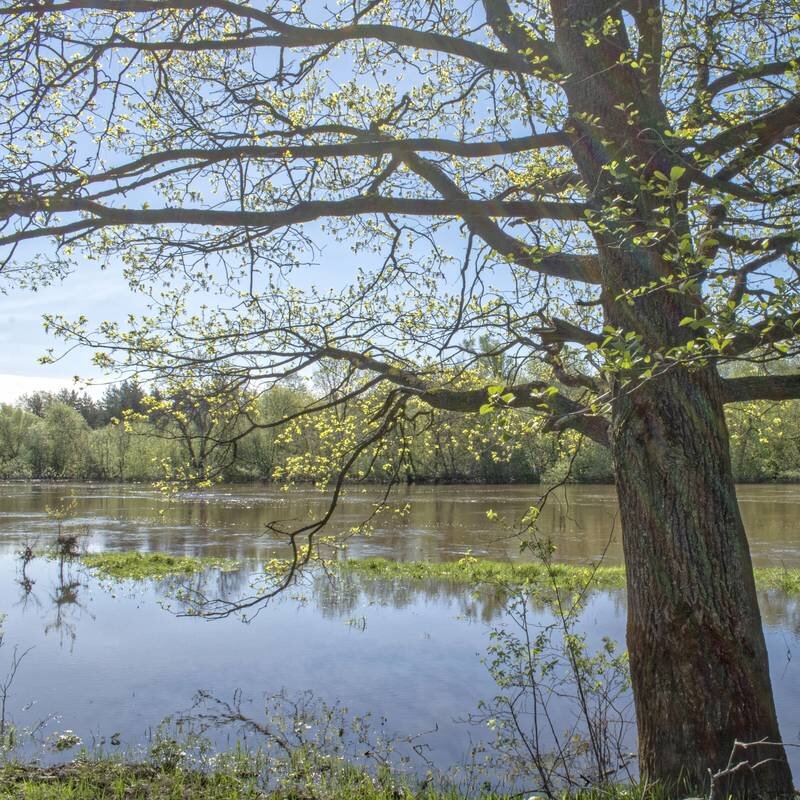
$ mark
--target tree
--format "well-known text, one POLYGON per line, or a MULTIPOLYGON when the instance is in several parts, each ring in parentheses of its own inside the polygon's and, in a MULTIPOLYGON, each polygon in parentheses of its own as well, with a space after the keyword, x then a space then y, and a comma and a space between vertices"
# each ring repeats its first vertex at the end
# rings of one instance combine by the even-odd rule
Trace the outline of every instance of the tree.
POLYGON ((142 412, 124 414, 128 428, 137 421, 149 420, 154 424, 145 431, 145 435, 177 443, 183 454, 179 464, 173 464, 170 460, 164 463, 166 480, 194 484, 207 484, 210 479, 220 477, 236 458, 239 440, 244 437, 240 421, 250 409, 252 398, 239 392, 235 387, 217 383, 185 381, 177 384, 168 383, 155 389, 152 393, 142 399, 142 412))
POLYGON ((16 477, 16 473, 25 474, 27 466, 23 457, 26 453, 30 429, 37 422, 36 417, 20 408, 5 404, 0 404, 0 469, 5 477, 16 477))
POLYGON ((41 390, 22 396, 21 401, 23 408, 27 411, 40 417, 45 417, 48 409, 55 404, 60 404, 74 409, 79 412, 89 426, 95 429, 104 423, 102 410, 86 392, 80 393, 76 390, 62 389, 55 393, 41 390))
MULTIPOLYGON (((349 0, 336 8, 310 1, 148 0, 9 0, 2 6, 2 236, 6 275, 31 282, 62 274, 84 258, 123 265, 134 289, 164 285, 151 313, 131 329, 51 318, 50 326, 78 343, 106 345, 97 362, 258 388, 322 363, 341 362, 341 381, 305 411, 323 413, 385 388, 359 439, 341 438, 360 453, 399 431, 422 405, 459 412, 532 409, 550 430, 574 430, 611 450, 618 493, 628 579, 628 638, 643 771, 656 780, 701 784, 727 761, 734 739, 780 742, 749 553, 735 497, 724 404, 800 397, 800 376, 760 374, 723 380, 719 366, 728 361, 772 362, 798 351, 798 47, 798 0, 349 0), (486 355, 468 345, 483 335, 503 358, 508 384, 480 384, 486 355), (318 262, 322 288, 312 288, 304 268, 318 262), (219 295, 203 307, 192 290, 219 295)), ((730 791, 789 795, 792 779, 780 746, 762 745, 744 751, 745 767, 732 774, 730 791)), ((358 459, 342 456, 338 465, 347 470, 358 459)))
POLYGON ((108 387, 101 398, 100 404, 102 411, 102 422, 106 425, 115 419, 121 422, 126 411, 138 414, 144 411, 143 401, 145 397, 145 393, 141 386, 134 380, 125 380, 120 383, 108 387))
POLYGON ((35 477, 58 478, 82 478, 86 476, 89 436, 90 430, 85 420, 77 410, 63 403, 53 402, 47 406, 43 418, 30 427, 31 435, 32 464, 35 477))

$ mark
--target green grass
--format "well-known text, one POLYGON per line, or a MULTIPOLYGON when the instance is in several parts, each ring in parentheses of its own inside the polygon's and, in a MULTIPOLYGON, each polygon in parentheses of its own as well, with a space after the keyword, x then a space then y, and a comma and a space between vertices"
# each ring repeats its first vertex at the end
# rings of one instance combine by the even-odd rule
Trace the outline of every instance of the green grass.
MULTIPOLYGON (((262 773, 243 757, 239 757, 229 766, 208 773, 181 767, 165 768, 149 764, 127 764, 111 760, 87 761, 54 767, 14 764, 0 768, 0 800, 132 800, 462 800, 462 796, 455 792, 413 787, 385 772, 381 777, 373 777, 363 770, 345 765, 306 775, 296 775, 276 788, 263 789, 262 773)), ((511 800, 499 796, 486 794, 480 800, 511 800)))
MULTIPOLYGON (((512 585, 527 583, 548 587, 554 584, 560 589, 569 590, 585 586, 589 582, 596 589, 625 589, 625 569, 620 566, 602 566, 597 568, 553 562, 549 570, 539 563, 510 563, 467 557, 456 562, 403 562, 380 558, 372 558, 344 561, 339 568, 344 572, 350 572, 369 578, 388 580, 396 579, 415 580, 440 580, 462 584, 494 583, 512 585)), ((759 590, 777 589, 791 595, 800 595, 800 569, 760 568, 754 571, 757 586, 759 590)))
POLYGON ((124 552, 90 553, 81 556, 82 562, 101 577, 119 580, 140 580, 157 579, 177 575, 185 575, 199 573, 213 568, 228 571, 237 568, 237 562, 228 559, 205 557, 176 556, 160 552, 145 553, 133 551, 124 552))
POLYGON ((757 588, 762 590, 777 589, 782 591, 789 595, 800 595, 800 569, 768 568, 756 568, 754 572, 757 588))
MULTIPOLYGON (((168 768, 150 764, 127 764, 111 759, 88 760, 52 767, 14 763, 0 766, 0 800, 149 800, 467 800, 464 795, 453 789, 442 790, 431 786, 416 786, 386 771, 376 777, 359 768, 346 765, 333 765, 331 769, 293 777, 275 789, 263 789, 259 778, 265 773, 243 755, 229 760, 225 767, 209 772, 202 772, 181 767, 168 768)), ((572 796, 573 800, 670 800, 669 795, 655 787, 619 787, 589 789, 572 796)), ((481 793, 470 800, 511 800, 520 796, 481 793)))
POLYGON ((455 562, 399 562, 381 558, 372 558, 346 561, 341 566, 342 572, 351 572, 373 579, 438 580, 461 584, 495 583, 513 585, 528 583, 550 587, 554 582, 560 588, 567 589, 580 587, 591 581, 596 588, 617 589, 626 587, 624 568, 614 566, 593 568, 562 563, 553 563, 549 570, 541 563, 510 563, 467 557, 455 562))

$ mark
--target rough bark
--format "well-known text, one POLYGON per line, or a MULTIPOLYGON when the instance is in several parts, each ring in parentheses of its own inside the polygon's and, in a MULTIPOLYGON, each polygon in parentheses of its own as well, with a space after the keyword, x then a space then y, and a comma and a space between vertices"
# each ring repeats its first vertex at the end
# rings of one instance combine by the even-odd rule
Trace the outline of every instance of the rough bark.
MULTIPOLYGON (((620 374, 612 407, 611 443, 620 506, 628 587, 628 644, 639 734, 641 772, 662 784, 694 790, 708 789, 709 771, 724 770, 736 740, 780 742, 749 550, 735 495, 720 379, 713 366, 691 371, 676 367, 642 383, 632 375, 620 374)), ((630 294, 628 303, 619 296, 673 274, 676 260, 660 247, 637 247, 628 230, 653 226, 662 200, 648 192, 637 173, 605 169, 606 164, 632 162, 668 175, 681 156, 669 150, 666 115, 654 82, 619 62, 630 46, 619 6, 606 0, 551 0, 559 58, 567 75, 563 83, 571 112, 572 152, 585 184, 594 188, 589 203, 604 224, 595 227, 606 321, 613 327, 636 332, 645 348, 659 350, 683 345, 691 334, 679 323, 703 304, 699 294, 654 292, 630 294), (618 24, 594 46, 587 48, 583 33, 614 16, 618 24), (627 108, 637 109, 636 119, 627 117, 627 108), (625 206, 614 198, 630 198, 625 206)), ((792 795, 791 775, 782 747, 764 745, 743 751, 741 759, 759 768, 737 770, 720 789, 737 797, 792 795)), ((677 237, 688 233, 688 221, 676 203, 671 226, 677 237)))
MULTIPOLYGON (((628 644, 636 706, 642 772, 663 782, 708 788, 709 772, 724 769, 735 741, 780 741, 749 551, 736 500, 718 377, 711 370, 701 373, 673 372, 633 393, 621 395, 615 403, 612 442, 622 523, 628 586, 628 644)), ((791 795, 791 775, 781 747, 761 746, 738 755, 752 763, 772 759, 755 770, 740 770, 728 781, 723 795, 780 797, 791 795)))

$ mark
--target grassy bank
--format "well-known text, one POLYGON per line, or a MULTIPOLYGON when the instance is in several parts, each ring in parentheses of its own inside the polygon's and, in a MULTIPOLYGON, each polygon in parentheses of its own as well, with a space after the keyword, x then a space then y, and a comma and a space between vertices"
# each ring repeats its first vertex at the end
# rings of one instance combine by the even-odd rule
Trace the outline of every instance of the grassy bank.
MULTIPOLYGON (((331 768, 294 776, 273 788, 264 788, 263 780, 269 776, 268 766, 258 766, 244 756, 228 759, 228 765, 209 772, 147 764, 126 764, 116 760, 88 760, 52 767, 14 763, 0 766, 0 800, 150 800, 467 800, 467 796, 454 789, 438 789, 431 785, 416 785, 385 771, 376 777, 357 767, 331 764, 331 768)), ((573 800, 670 800, 670 796, 655 786, 612 787, 585 790, 569 797, 573 800)), ((518 800, 520 795, 507 795, 484 792, 470 796, 470 800, 518 800)))
MULTIPOLYGON (((590 584, 597 589, 625 589, 625 569, 620 566, 603 566, 595 568, 555 562, 548 568, 539 563, 525 564, 493 561, 468 557, 454 562, 401 562, 380 558, 349 560, 341 564, 340 569, 344 572, 350 572, 369 578, 388 580, 396 579, 413 580, 443 580, 460 584, 497 583, 516 585, 528 583, 544 586, 555 585, 564 590, 574 589, 590 584)), ((754 571, 757 587, 761 590, 777 589, 792 595, 800 595, 800 569, 759 568, 754 571)))
MULTIPOLYGON (((264 782, 270 775, 241 756, 225 767, 207 773, 180 767, 167 768, 148 764, 127 764, 110 760, 87 761, 47 768, 21 764, 13 764, 0 768, 0 800, 133 800, 464 800, 458 792, 411 785, 386 772, 376 778, 360 768, 332 765, 330 769, 307 775, 293 776, 276 787, 264 788, 264 782)), ((506 795, 482 794, 479 800, 512 800, 506 795)))
POLYGON ((211 569, 229 571, 238 568, 238 563, 230 559, 203 557, 176 556, 161 552, 148 552, 126 551, 124 552, 90 553, 81 556, 81 561, 100 577, 118 580, 141 580, 165 578, 170 576, 195 574, 211 569))

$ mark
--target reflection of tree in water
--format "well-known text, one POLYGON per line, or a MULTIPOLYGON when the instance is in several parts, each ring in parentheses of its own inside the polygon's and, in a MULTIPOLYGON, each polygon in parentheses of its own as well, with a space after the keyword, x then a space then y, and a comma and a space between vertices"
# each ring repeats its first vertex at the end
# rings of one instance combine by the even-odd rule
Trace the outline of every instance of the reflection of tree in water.
POLYGON ((77 634, 77 625, 83 613, 87 613, 91 619, 95 618, 88 610, 85 604, 79 601, 79 589, 86 587, 79 578, 74 568, 72 558, 62 555, 58 560, 57 580, 50 593, 50 599, 53 607, 54 615, 51 621, 45 624, 44 630, 46 635, 53 631, 57 631, 62 647, 66 639, 70 642, 70 649, 74 644, 77 634))
MULTIPOLYGON (((275 598, 275 602, 298 601, 311 604, 326 619, 346 618, 358 607, 366 605, 382 605, 401 610, 420 602, 449 603, 457 608, 456 614, 469 619, 490 622, 501 615, 507 598, 506 593, 499 588, 486 586, 476 588, 437 579, 419 581, 383 580, 350 573, 327 572, 321 569, 303 575, 290 587, 275 598)), ((175 602, 167 603, 171 609, 179 613, 191 606, 197 597, 213 597, 223 601, 236 601, 264 579, 264 573, 257 569, 242 568, 234 571, 210 570, 190 576, 172 576, 158 580, 156 587, 157 593, 175 602), (183 600, 192 600, 184 605, 183 600)))
MULTIPOLYGON (((345 572, 340 574, 328 575, 319 572, 314 576, 310 598, 324 617, 333 618, 349 616, 360 607, 367 605, 384 605, 401 610, 419 602, 448 603, 458 608, 458 614, 468 619, 491 623, 502 617, 510 595, 509 591, 499 586, 481 585, 477 587, 439 579, 401 579, 385 580, 345 572)), ((800 598, 791 596, 777 589, 759 591, 759 603, 764 624, 784 629, 800 637, 800 598)), ((615 618, 625 619, 627 612, 627 598, 624 590, 591 590, 586 599, 593 594, 603 594, 608 598, 615 618)), ((546 603, 532 605, 535 610, 545 610, 546 603)))
POLYGON ((325 618, 337 618, 349 615, 361 605, 385 605, 400 610, 421 602, 446 603, 458 609, 456 614, 467 619, 489 623, 502 616, 509 594, 503 587, 484 585, 475 587, 439 579, 409 580, 382 580, 346 572, 335 576, 316 574, 313 583, 313 599, 316 607, 325 618))
POLYGON ((40 602, 33 593, 33 589, 35 581, 27 572, 29 566, 36 556, 35 547, 35 542, 25 540, 21 549, 17 554, 20 565, 20 575, 17 582, 22 590, 22 595, 18 604, 24 609, 32 599, 35 604, 41 606, 40 602))
MULTIPOLYGON (((357 610, 366 606, 385 606, 400 610, 422 603, 427 603, 452 606, 454 616, 485 623, 495 622, 503 616, 514 587, 488 584, 472 585, 440 578, 420 579, 401 578, 383 579, 344 570, 340 572, 334 568, 332 572, 320 569, 306 573, 276 598, 274 602, 298 601, 310 604, 326 619, 348 618, 357 610)), ((212 597, 222 600, 237 601, 263 578, 263 573, 258 569, 244 567, 238 570, 225 572, 211 570, 191 576, 174 576, 157 581, 157 590, 160 595, 179 601, 183 598, 212 597)), ((625 613, 626 604, 624 591, 603 592, 611 598, 616 617, 625 613)), ((533 598, 531 608, 544 611, 549 605, 543 596, 541 602, 533 598)), ((192 604, 170 603, 171 609, 179 613, 192 604)))

